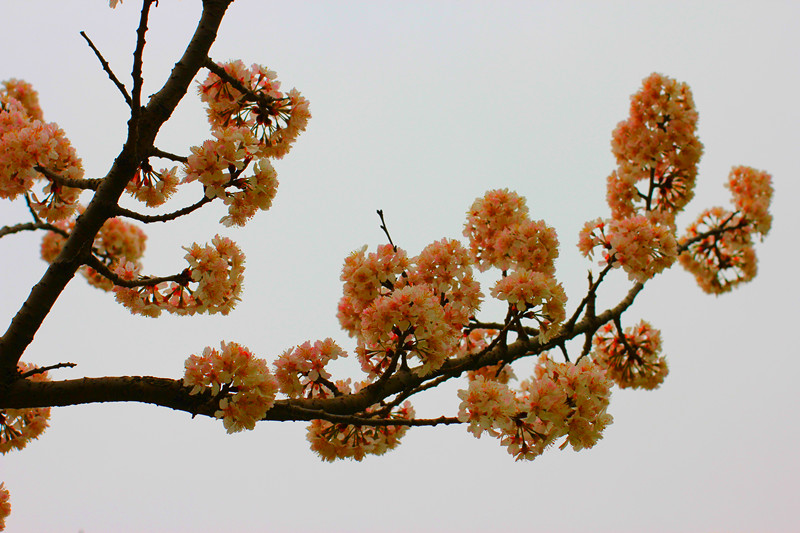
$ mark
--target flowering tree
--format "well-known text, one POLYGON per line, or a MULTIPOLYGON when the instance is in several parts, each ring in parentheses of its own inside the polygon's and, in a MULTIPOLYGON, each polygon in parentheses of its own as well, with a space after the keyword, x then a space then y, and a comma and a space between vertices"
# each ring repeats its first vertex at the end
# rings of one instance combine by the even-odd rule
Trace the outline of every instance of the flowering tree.
MULTIPOLYGON (((260 420, 308 420, 311 448, 326 460, 386 453, 412 425, 464 424, 476 436, 491 434, 517 459, 533 459, 554 443, 579 450, 593 446, 612 419, 607 411, 612 386, 655 389, 668 374, 659 331, 645 321, 623 328, 622 317, 648 280, 678 261, 693 274, 704 291, 719 294, 755 277, 753 242, 770 230, 769 202, 772 192, 768 173, 735 166, 728 180, 734 207, 708 209, 679 237, 674 218, 690 201, 703 148, 696 136, 697 115, 688 86, 657 74, 649 76, 631 100, 630 116, 613 131, 612 148, 617 164, 608 179, 609 218, 586 222, 577 247, 598 264, 588 277, 588 290, 572 308, 554 273, 559 243, 554 228, 530 218, 525 199, 507 189, 490 190, 469 208, 464 233, 466 244, 445 237, 412 256, 394 244, 379 212, 388 243, 370 252, 365 246, 344 259, 338 319, 353 339, 363 375, 344 379, 327 370, 328 361, 349 355, 331 339, 303 342, 270 363, 233 341, 188 357, 182 379, 128 376, 52 381, 48 374, 73 362, 50 362, 41 366, 20 359, 55 301, 77 272, 134 313, 156 318, 161 314, 229 313, 241 297, 245 254, 229 239, 218 236, 186 247, 187 268, 178 273, 160 277, 142 274, 146 235, 139 225, 193 216, 212 201, 226 204, 225 226, 243 226, 272 203, 278 183, 270 159, 284 157, 309 120, 308 102, 296 91, 283 92, 274 71, 236 61, 218 64, 207 55, 230 0, 207 0, 194 36, 166 83, 142 106, 142 59, 149 12, 158 2, 144 0, 129 91, 87 36, 83 36, 130 108, 127 141, 105 178, 84 178, 80 160, 59 126, 44 122, 34 89, 21 80, 6 81, 0 94, 0 198, 27 202, 32 220, 0 228, 0 237, 24 231, 43 231, 42 258, 51 264, 0 340, 0 452, 20 449, 46 429, 50 407, 96 402, 139 401, 220 419, 229 433, 253 428, 260 420), (157 148, 156 136, 198 75, 200 97, 207 106, 212 138, 178 156, 157 148), (418 420, 409 401, 413 395, 466 375, 458 415, 418 420), (146 214, 121 207, 118 200, 126 193, 150 208, 160 208, 179 187, 198 188, 203 186, 199 201, 176 210, 146 214), (633 284, 613 308, 596 309, 596 293, 609 272, 621 267, 633 284), (484 294, 473 271, 497 273, 487 295, 506 302, 506 314, 492 321, 477 318, 484 294), (540 357, 533 376, 512 387, 514 361, 530 356, 540 357), (571 354, 566 343, 583 338, 583 348, 571 354)), ((0 484, 0 520, 9 513, 7 490, 0 484)))

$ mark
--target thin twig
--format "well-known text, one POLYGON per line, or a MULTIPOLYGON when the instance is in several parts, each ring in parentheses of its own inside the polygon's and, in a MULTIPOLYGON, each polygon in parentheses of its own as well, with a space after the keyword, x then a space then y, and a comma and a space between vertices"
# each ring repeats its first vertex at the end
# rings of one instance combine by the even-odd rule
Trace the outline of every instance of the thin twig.
POLYGON ((118 79, 110 68, 109 64, 83 30, 79 33, 87 42, 101 63, 103 69, 108 75, 111 80, 117 87, 119 91, 120 91, 129 107, 132 107, 132 100, 125 87, 118 79))
POLYGON ((309 420, 318 419, 336 423, 363 426, 434 426, 442 424, 446 425, 464 423, 455 417, 447 417, 443 416, 433 419, 405 419, 399 418, 395 419, 387 418, 380 419, 343 415, 332 414, 321 410, 311 409, 300 407, 292 407, 293 411, 308 417, 309 420))
POLYGON ((50 370, 61 368, 74 368, 78 364, 69 362, 65 362, 63 363, 59 363, 43 367, 38 367, 28 371, 20 374, 20 378, 24 379, 33 375, 44 373, 50 370))
POLYGON ((177 162, 186 163, 189 159, 186 157, 173 154, 159 149, 155 147, 152 147, 149 154, 150 156, 163 158, 172 160, 177 162))
POLYGON ((380 218, 381 224, 380 228, 383 230, 386 235, 389 242, 392 246, 394 251, 397 252, 397 247, 392 240, 385 222, 384 217, 383 211, 379 209, 377 213, 380 218))
POLYGON ((118 206, 114 207, 114 216, 120 216, 130 218, 144 223, 165 222, 170 221, 189 214, 213 200, 205 196, 194 204, 170 213, 159 215, 146 215, 118 206))

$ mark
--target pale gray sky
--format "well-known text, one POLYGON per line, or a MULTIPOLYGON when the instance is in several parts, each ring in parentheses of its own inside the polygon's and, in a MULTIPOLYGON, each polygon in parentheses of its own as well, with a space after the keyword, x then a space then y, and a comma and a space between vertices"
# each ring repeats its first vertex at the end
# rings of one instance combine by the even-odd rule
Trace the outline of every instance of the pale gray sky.
MULTIPOLYGON (((54 409, 49 431, 23 451, 0 457, 0 478, 11 491, 13 510, 6 527, 10 533, 278 531, 406 532, 410 531, 797 532, 798 426, 797 287, 798 162, 800 3, 776 2, 270 2, 239 0, 231 7, 211 53, 216 61, 237 58, 275 68, 286 89, 295 86, 310 99, 313 118, 290 155, 276 164, 281 184, 273 209, 240 230, 217 225, 221 210, 168 226, 150 227, 145 270, 164 276, 184 268, 182 245, 209 240, 217 232, 233 237, 248 254, 244 302, 228 317, 146 319, 132 316, 109 297, 76 278, 58 302, 23 359, 41 364, 72 360, 80 366, 51 374, 55 378, 135 374, 181 377, 184 358, 222 340, 241 342, 269 360, 295 344, 331 336, 352 348, 335 319, 341 261, 352 249, 384 242, 375 210, 384 209, 394 240, 413 255, 435 239, 460 236, 466 208, 488 188, 508 187, 527 197, 532 216, 556 227, 562 246, 556 272, 573 303, 581 300, 588 264, 574 246, 583 221, 606 215, 605 178, 615 165, 609 147, 611 131, 627 115, 629 97, 653 70, 690 84, 700 114, 699 135, 705 146, 696 197, 678 223, 683 229, 704 207, 729 204, 724 182, 732 165, 749 165, 774 174, 773 233, 758 248, 760 274, 754 282, 724 297, 706 296, 679 266, 653 280, 622 320, 629 326, 643 317, 661 329, 671 372, 662 388, 653 392, 614 391, 610 412, 616 419, 596 448, 581 452, 551 450, 531 463, 516 463, 493 438, 474 439, 463 427, 415 429, 395 452, 363 461, 324 464, 308 450, 304 423, 264 423, 251 432, 228 436, 219 422, 143 405, 113 404, 54 409)), ((38 88, 46 119, 64 127, 92 177, 104 175, 124 141, 126 106, 77 32, 85 29, 122 79, 128 81, 139 4, 129 0, 112 12, 102 0, 66 1, 3 2, 0 78, 22 77, 38 88)), ((199 11, 199 0, 162 0, 152 15, 145 59, 145 95, 157 90, 193 30, 199 11)), ((44 270, 37 234, 2 238, 0 312, 6 324, 44 270)), ((191 94, 159 138, 159 147, 182 154, 209 135, 200 101, 191 94)), ((453 385, 414 402, 419 416, 455 415, 459 402, 453 385)), ((0 205, 0 225, 26 220, 23 202, 0 205)), ((604 303, 620 298, 629 283, 618 271, 600 297, 604 303)))

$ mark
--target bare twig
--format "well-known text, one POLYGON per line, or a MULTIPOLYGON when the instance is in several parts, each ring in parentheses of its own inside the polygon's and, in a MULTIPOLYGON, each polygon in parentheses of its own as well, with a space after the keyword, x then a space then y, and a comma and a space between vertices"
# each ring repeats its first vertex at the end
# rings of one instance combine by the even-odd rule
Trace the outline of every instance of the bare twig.
POLYGON ((170 213, 159 215, 146 215, 118 206, 114 207, 114 216, 121 216, 140 221, 145 223, 164 222, 170 221, 189 214, 213 200, 205 196, 194 204, 170 213))
POLYGON ((389 242, 392 246, 394 251, 397 252, 397 246, 393 242, 390 235, 384 219, 384 215, 382 210, 377 210, 377 213, 380 218, 381 224, 380 228, 383 230, 386 235, 389 242))
POLYGON ((159 149, 155 147, 152 147, 149 154, 151 156, 163 158, 172 160, 177 162, 186 163, 189 159, 186 157, 173 154, 159 149))
POLYGON ((63 363, 59 363, 43 367, 38 367, 28 371, 20 374, 20 378, 24 379, 33 375, 44 373, 50 370, 61 368, 74 368, 78 364, 69 362, 65 362, 63 363))
POLYGON ((116 86, 124 98, 129 107, 132 107, 132 102, 131 97, 128 93, 124 85, 120 82, 111 69, 108 63, 83 30, 79 33, 87 42, 101 63, 103 69, 108 75, 111 80, 116 86))

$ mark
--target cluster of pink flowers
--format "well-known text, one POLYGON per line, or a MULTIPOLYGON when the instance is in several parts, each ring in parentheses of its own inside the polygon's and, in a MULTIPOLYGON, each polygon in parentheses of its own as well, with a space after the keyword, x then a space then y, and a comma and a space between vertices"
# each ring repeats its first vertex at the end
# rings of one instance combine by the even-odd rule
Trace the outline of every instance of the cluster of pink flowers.
POLYGON ((325 367, 329 361, 340 357, 346 357, 347 353, 330 338, 320 341, 316 341, 313 345, 308 341, 284 352, 275 362, 275 376, 280 387, 280 391, 290 397, 326 398, 334 396, 335 386, 328 380, 332 377, 325 367))
POLYGON ((231 433, 254 428, 257 421, 263 418, 266 413, 273 405, 278 389, 278 381, 271 375, 266 361, 256 357, 246 348, 234 342, 226 343, 222 341, 220 350, 206 347, 201 355, 191 355, 185 362, 184 386, 192 388, 190 394, 197 394, 210 388, 212 396, 221 396, 215 416, 222 419, 227 432, 231 433))
POLYGON ((740 214, 733 213, 720 207, 716 207, 704 210, 695 222, 688 227, 685 235, 681 240, 682 244, 703 234, 724 228, 730 228, 694 241, 679 257, 680 264, 688 271, 694 275, 699 286, 707 293, 719 294, 732 290, 735 286, 753 279, 757 272, 757 260, 751 237, 750 229, 740 214))
MULTIPOLYGON (((244 255, 235 243, 227 238, 216 235, 211 244, 202 247, 195 243, 187 249, 186 258, 190 265, 185 272, 187 276, 186 282, 166 282, 133 288, 114 286, 117 301, 126 307, 134 314, 156 317, 163 311, 181 315, 191 315, 196 313, 221 314, 226 315, 233 309, 239 300, 243 282, 244 262, 244 255), (189 283, 198 283, 193 291, 188 287, 189 283)), ((138 280, 140 267, 130 261, 119 265, 115 271, 120 278, 130 281, 138 280)))
POLYGON ((4 88, 0 93, 0 198, 13 199, 32 190, 36 180, 47 179, 43 190, 44 196, 41 201, 33 194, 33 207, 42 218, 54 222, 69 217, 75 210, 81 190, 63 186, 45 177, 35 167, 43 167, 65 178, 81 178, 83 174, 82 164, 63 132, 55 123, 44 123, 36 92, 24 81, 10 80, 4 83, 4 88))
POLYGON ((561 323, 566 318, 565 307, 567 297, 561 285, 552 277, 540 272, 527 270, 520 270, 511 273, 499 280, 491 290, 492 296, 501 300, 505 300, 525 317, 535 319, 539 325, 539 340, 545 342, 558 332, 561 323))
POLYGON ((469 240, 471 256, 481 272, 493 267, 505 271, 511 269, 523 269, 539 271, 552 276, 555 271, 554 262, 558 254, 558 240, 554 229, 549 227, 542 221, 533 221, 528 218, 528 209, 524 199, 514 192, 510 192, 506 189, 490 190, 483 197, 477 198, 467 213, 467 220, 463 233, 469 240))
POLYGON ((696 135, 697 114, 689 86, 654 72, 643 81, 642 89, 631 97, 630 115, 628 119, 620 123, 612 134, 612 149, 619 168, 608 177, 608 201, 615 219, 625 218, 647 211, 653 211, 669 222, 692 198, 697 172, 697 165, 704 149, 696 135), (636 187, 639 182, 645 182, 646 189, 643 193, 636 187))
POLYGON ((270 208, 277 191, 278 182, 276 172, 267 158, 260 154, 263 148, 248 128, 232 126, 212 131, 215 139, 206 141, 200 146, 191 148, 191 153, 184 168, 185 176, 184 182, 200 181, 204 186, 206 196, 210 198, 220 197, 228 207, 228 215, 220 220, 226 226, 236 225, 243 226, 259 210, 266 210, 270 208), (243 177, 244 173, 253 161, 251 177, 243 177))
POLYGON ((414 285, 424 284, 430 287, 444 304, 445 320, 454 327, 460 329, 468 323, 470 317, 474 315, 480 306, 482 295, 479 283, 473 278, 472 263, 468 250, 459 241, 452 239, 443 239, 427 245, 414 260, 408 274, 409 282, 414 285))
POLYGON ((310 115, 307 101, 297 90, 293 89, 285 94, 280 91, 280 82, 276 81, 277 73, 260 65, 255 64, 248 68, 239 60, 220 65, 228 75, 240 82, 251 92, 242 93, 212 71, 199 88, 201 99, 208 104, 209 121, 214 129, 222 129, 230 127, 243 127, 249 129, 258 140, 260 157, 282 158, 288 152, 299 133, 305 130, 310 115))
POLYGON ((406 353, 419 359, 422 364, 416 371, 422 375, 439 368, 456 349, 460 334, 458 330, 447 323, 442 305, 429 286, 423 284, 403 287, 395 290, 389 295, 376 298, 373 302, 361 315, 361 327, 358 346, 356 352, 364 371, 376 377, 382 368, 388 365, 391 357, 399 352, 406 353))
POLYGON ((650 390, 659 387, 668 373, 668 369, 665 357, 661 356, 661 338, 660 331, 654 328, 647 321, 641 321, 634 327, 625 329, 623 338, 612 323, 607 323, 598 331, 593 340, 594 348, 592 358, 600 367, 605 369, 608 376, 622 388, 640 388, 650 390))
POLYGON ((765 236, 771 228, 772 219, 769 208, 773 192, 771 181, 771 175, 766 172, 743 166, 733 167, 730 173, 727 186, 732 193, 734 204, 741 214, 745 217, 752 228, 753 232, 765 236))
POLYGON ((584 256, 590 257, 597 246, 603 250, 603 261, 623 269, 631 280, 644 282, 672 265, 677 257, 677 242, 674 235, 674 230, 671 226, 657 223, 645 215, 635 215, 628 218, 607 220, 597 219, 586 223, 580 233, 578 246, 584 256))
POLYGON ((405 252, 401 248, 394 249, 389 243, 378 247, 377 252, 366 254, 366 246, 350 254, 345 260, 340 279, 343 281, 343 296, 339 303, 337 315, 341 325, 351 336, 359 335, 361 327, 361 314, 377 297, 385 295, 407 283, 407 273, 410 263, 405 252))
POLYGON ((11 509, 11 505, 9 500, 10 496, 9 491, 5 488, 4 483, 0 483, 0 531, 5 530, 5 519, 10 515, 11 509))
POLYGON ((165 203, 177 190, 178 185, 180 181, 177 175, 178 166, 175 166, 170 169, 163 169, 159 172, 155 171, 147 161, 143 161, 133 178, 126 186, 126 191, 130 193, 136 199, 144 203, 149 207, 156 207, 165 203))
MULTIPOLYGON (((47 428, 50 415, 50 407, 44 408, 8 409, 0 410, 0 453, 4 454, 14 449, 21 450, 28 444, 30 440, 38 438, 47 428)), ((18 372, 23 373, 33 370, 36 366, 19 361, 17 366, 18 372)), ((49 381, 46 372, 30 375, 27 379, 31 381, 49 381)))
POLYGON ((610 383, 605 372, 588 359, 576 365, 571 363, 555 363, 544 354, 540 358, 533 378, 522 382, 519 391, 515 392, 503 381, 478 374, 471 377, 468 389, 459 391, 460 404, 459 419, 469 424, 469 431, 479 438, 484 432, 501 439, 501 443, 518 459, 534 459, 558 438, 566 436, 562 448, 569 444, 576 450, 592 447, 602 436, 602 430, 612 422, 612 417, 606 413, 610 396, 610 383))
MULTIPOLYGON (((331 422, 317 419, 312 421, 308 427, 307 438, 313 451, 317 453, 323 460, 332 462, 338 459, 350 458, 360 462, 367 455, 381 455, 399 446, 401 437, 407 432, 407 426, 399 425, 384 425, 380 426, 358 425, 331 422)), ((415 412, 409 401, 383 416, 378 417, 379 420, 412 420, 415 416, 415 412)), ((371 407, 367 412, 373 411, 371 407)))

